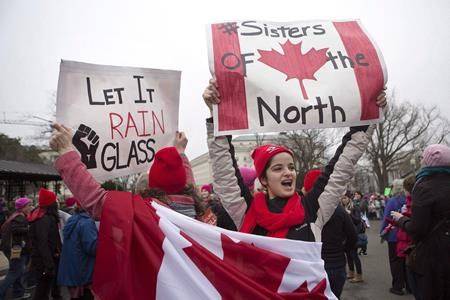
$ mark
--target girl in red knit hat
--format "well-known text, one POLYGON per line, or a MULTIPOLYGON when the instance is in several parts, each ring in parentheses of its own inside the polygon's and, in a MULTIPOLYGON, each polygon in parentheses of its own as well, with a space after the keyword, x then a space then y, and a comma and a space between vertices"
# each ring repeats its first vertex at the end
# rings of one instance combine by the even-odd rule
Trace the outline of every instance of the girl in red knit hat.
MULTIPOLYGON (((307 241, 320 241, 322 228, 332 215, 339 202, 340 197, 345 191, 347 185, 354 173, 354 167, 366 148, 373 128, 368 130, 368 126, 352 127, 344 137, 334 156, 322 172, 317 170, 310 172, 306 178, 304 190, 306 195, 301 196, 296 192, 295 185, 297 177, 292 150, 279 145, 264 145, 257 148, 253 151, 252 156, 257 176, 265 189, 266 193, 255 193, 253 197, 245 188, 234 157, 234 149, 229 136, 214 137, 212 118, 208 118, 207 123, 209 154, 213 170, 221 170, 213 175, 213 184, 216 194, 221 198, 223 205, 241 232, 251 233, 266 236, 307 241)), ((215 80, 211 79, 203 95, 204 100, 212 113, 212 105, 220 103, 218 88, 215 80)), ((377 105, 385 107, 386 101, 384 89, 377 98, 377 105)))

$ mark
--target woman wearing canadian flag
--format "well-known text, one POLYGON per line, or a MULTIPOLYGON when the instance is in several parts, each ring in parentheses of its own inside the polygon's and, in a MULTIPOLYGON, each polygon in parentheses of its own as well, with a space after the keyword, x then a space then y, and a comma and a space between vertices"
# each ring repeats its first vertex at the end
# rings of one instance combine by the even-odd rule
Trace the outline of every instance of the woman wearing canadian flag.
MULTIPOLYGON (((257 193, 252 197, 244 197, 240 195, 249 195, 248 191, 242 191, 243 186, 233 155, 234 151, 230 136, 213 137, 213 125, 211 117, 207 123, 209 153, 212 165, 213 175, 213 184, 216 194, 221 198, 223 205, 241 232, 273 237, 307 241, 321 241, 321 230, 334 212, 354 173, 354 167, 367 146, 375 125, 367 126, 351 127, 349 132, 342 138, 342 143, 337 149, 335 154, 323 171, 311 170, 306 174, 303 190, 304 194, 302 198, 295 190, 296 172, 292 151, 280 145, 263 145, 253 150, 252 155, 257 176, 267 192, 263 193, 257 193)), ((204 101, 210 109, 212 114, 212 105, 221 103, 216 80, 212 79, 203 94, 204 101)), ((377 105, 383 108, 386 104, 386 97, 383 89, 377 98, 377 105)))

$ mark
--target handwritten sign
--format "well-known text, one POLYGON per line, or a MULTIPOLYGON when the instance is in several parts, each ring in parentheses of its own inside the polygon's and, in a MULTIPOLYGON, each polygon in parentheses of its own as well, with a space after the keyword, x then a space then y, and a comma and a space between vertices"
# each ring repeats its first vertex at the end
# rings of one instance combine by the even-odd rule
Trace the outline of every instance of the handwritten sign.
POLYGON ((120 176, 147 171, 154 158, 155 152, 161 147, 172 145, 175 132, 178 128, 178 113, 180 80, 181 72, 139 68, 97 65, 70 61, 61 61, 57 96, 57 109, 56 118, 58 122, 74 129, 74 135, 72 141, 74 146, 80 154, 82 161, 97 180, 105 180, 120 176))
POLYGON ((213 24, 208 26, 208 45, 210 70, 217 80, 222 101, 214 110, 215 135, 220 135, 240 133, 277 132, 301 129, 364 125, 379 122, 383 117, 375 102, 388 78, 381 53, 369 37, 359 21, 349 21, 310 21, 287 23, 244 21, 213 24))

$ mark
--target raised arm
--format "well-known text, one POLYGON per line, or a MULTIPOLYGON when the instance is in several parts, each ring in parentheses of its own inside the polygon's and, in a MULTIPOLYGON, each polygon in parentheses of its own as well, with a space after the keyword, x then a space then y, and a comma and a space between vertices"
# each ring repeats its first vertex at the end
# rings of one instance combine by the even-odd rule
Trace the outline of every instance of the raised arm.
MULTIPOLYGON (((251 202, 251 195, 244 185, 234 157, 234 149, 231 143, 231 137, 224 136, 216 137, 213 136, 213 124, 211 118, 207 120, 207 133, 209 154, 213 178, 213 185, 214 191, 220 198, 223 206, 234 222, 238 229, 240 226, 247 207, 247 203, 251 202)), ((219 104, 219 94, 216 88, 214 80, 210 80, 210 84, 202 96, 212 113, 212 104, 219 104)))
POLYGON ((179 132, 177 131, 175 136, 174 145, 181 157, 183 162, 183 166, 185 170, 186 174, 187 184, 191 184, 195 185, 195 181, 191 165, 189 161, 189 160, 185 154, 185 150, 187 146, 188 140, 184 132, 179 132))
POLYGON ((82 207, 87 211, 90 216, 96 220, 100 219, 103 205, 105 201, 107 192, 106 192, 87 170, 85 165, 81 161, 79 154, 73 149, 71 139, 72 135, 70 129, 60 124, 54 124, 54 131, 50 143, 50 147, 54 150, 61 154, 55 162, 55 167, 61 176, 64 182, 73 194, 80 202, 82 207))
POLYGON ((330 218, 340 201, 340 197, 345 193, 347 186, 355 172, 355 167, 359 159, 365 151, 369 142, 374 126, 373 124, 366 132, 362 131, 358 131, 352 134, 350 139, 344 148, 339 158, 334 167, 333 173, 331 174, 327 184, 318 199, 319 208, 315 225, 321 230, 326 223, 330 218))

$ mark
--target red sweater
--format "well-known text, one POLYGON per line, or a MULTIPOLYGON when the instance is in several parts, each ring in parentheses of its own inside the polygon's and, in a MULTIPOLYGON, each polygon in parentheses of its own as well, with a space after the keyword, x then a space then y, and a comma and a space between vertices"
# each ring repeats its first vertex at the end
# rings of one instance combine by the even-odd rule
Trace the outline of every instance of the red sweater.
MULTIPOLYGON (((403 229, 399 228, 398 227, 397 236, 396 253, 398 257, 406 257, 406 255, 403 251, 411 244, 412 240, 410 236, 403 229)), ((407 196, 406 199, 406 211, 402 214, 409 217, 411 216, 411 196, 407 196)))
MULTIPOLYGON (((80 201, 83 208, 87 211, 90 216, 96 220, 100 220, 103 205, 107 196, 107 191, 103 189, 87 170, 84 164, 81 162, 79 154, 75 151, 71 151, 60 156, 55 162, 55 167, 61 176, 64 182, 76 198, 80 201)), ((185 155, 181 155, 186 173, 188 184, 195 183, 190 163, 185 155)))

